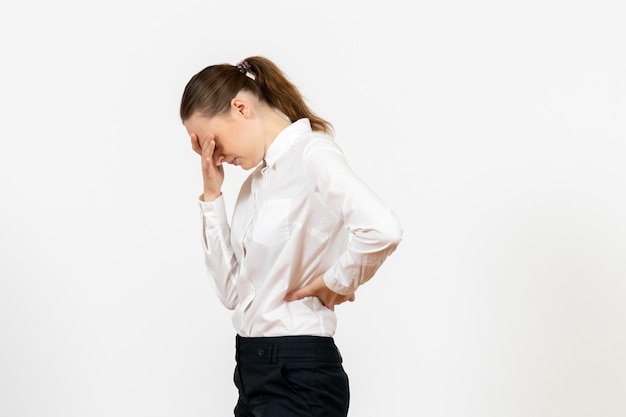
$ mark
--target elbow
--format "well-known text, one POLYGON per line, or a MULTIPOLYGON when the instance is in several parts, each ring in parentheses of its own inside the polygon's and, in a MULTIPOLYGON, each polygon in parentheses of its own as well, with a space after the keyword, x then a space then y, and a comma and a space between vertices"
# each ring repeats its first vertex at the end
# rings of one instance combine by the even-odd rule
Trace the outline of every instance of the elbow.
POLYGON ((387 243, 387 248, 394 250, 399 245, 402 240, 403 236, 403 229, 399 222, 394 222, 396 223, 392 225, 381 232, 380 240, 387 243))
POLYGON ((371 253, 380 251, 384 251, 389 253, 393 252, 400 243, 403 237, 403 229, 399 222, 394 217, 388 222, 379 224, 376 228, 363 228, 359 230, 359 237, 357 240, 361 251, 371 253))
POLYGON ((394 212, 389 211, 389 216, 384 228, 380 228, 380 240, 383 242, 387 242, 389 248, 395 249, 399 245, 402 240, 404 232, 403 228, 398 218, 392 213, 394 212))

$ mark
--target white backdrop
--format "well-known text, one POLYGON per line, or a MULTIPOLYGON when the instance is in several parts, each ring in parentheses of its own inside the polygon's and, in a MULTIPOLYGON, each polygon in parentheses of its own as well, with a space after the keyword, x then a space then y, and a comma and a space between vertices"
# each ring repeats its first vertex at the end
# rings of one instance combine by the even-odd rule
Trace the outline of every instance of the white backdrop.
MULTIPOLYGON (((238 1, 85 1, 29 2, 5 2, 0 8, 0 115, 0 417, 154 417, 231 416, 236 396, 232 382, 234 337, 229 314, 218 302, 205 275, 200 243, 200 220, 196 200, 201 191, 200 166, 178 117, 179 100, 186 81, 204 66, 260 54, 276 61, 303 92, 313 109, 336 125, 336 139, 356 170, 394 209, 406 228, 403 242, 373 280, 358 291, 357 302, 338 307, 338 341, 352 385, 351 416, 498 417, 623 417, 626 413, 626 168, 626 26, 617 1, 438 2, 238 1)), ((245 172, 228 166, 225 193, 230 207, 245 172)))

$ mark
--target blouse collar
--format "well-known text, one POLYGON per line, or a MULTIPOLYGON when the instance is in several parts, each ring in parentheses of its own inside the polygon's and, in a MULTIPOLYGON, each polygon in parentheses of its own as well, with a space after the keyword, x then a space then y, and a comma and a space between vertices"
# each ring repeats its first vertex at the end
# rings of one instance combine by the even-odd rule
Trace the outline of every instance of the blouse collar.
POLYGON ((312 131, 309 119, 303 118, 292 123, 280 132, 276 137, 267 150, 265 155, 264 162, 267 167, 274 165, 279 158, 305 133, 308 133, 312 131))

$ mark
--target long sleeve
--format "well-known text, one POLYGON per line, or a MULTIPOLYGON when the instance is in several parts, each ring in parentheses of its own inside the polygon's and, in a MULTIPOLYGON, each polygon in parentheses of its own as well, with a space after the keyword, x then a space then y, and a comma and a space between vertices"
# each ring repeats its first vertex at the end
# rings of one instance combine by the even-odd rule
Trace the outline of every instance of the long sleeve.
POLYGON ((387 206, 350 168, 342 152, 334 142, 317 140, 312 143, 305 154, 305 161, 307 173, 316 191, 331 211, 342 220, 349 232, 345 250, 330 269, 326 271, 324 279, 327 286, 332 290, 340 294, 349 294, 373 277, 386 258, 394 252, 402 238, 403 230, 398 218, 387 206))
POLYGON ((341 150, 329 136, 311 130, 309 119, 300 119, 281 131, 267 150, 263 162, 243 182, 229 222, 222 197, 208 203, 200 202, 203 221, 203 242, 207 270, 219 298, 226 307, 233 310, 232 321, 237 333, 246 337, 297 335, 332 336, 336 330, 337 318, 334 310, 328 308, 315 296, 287 302, 285 295, 290 291, 307 285, 323 274, 328 287, 338 293, 349 294, 371 278, 401 241, 403 231, 397 218, 385 204, 349 167, 341 150))
POLYGON ((206 268, 219 299, 225 307, 231 310, 235 308, 237 302, 236 283, 236 276, 238 265, 230 243, 230 229, 226 214, 224 200, 222 196, 212 202, 205 202, 199 199, 199 204, 203 222, 202 237, 206 268))

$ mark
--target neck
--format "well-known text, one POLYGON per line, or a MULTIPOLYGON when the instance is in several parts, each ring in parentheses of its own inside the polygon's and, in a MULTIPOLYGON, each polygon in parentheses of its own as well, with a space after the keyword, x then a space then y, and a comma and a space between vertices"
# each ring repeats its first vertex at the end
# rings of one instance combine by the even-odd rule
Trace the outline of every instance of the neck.
POLYGON ((273 109, 269 109, 266 115, 267 119, 265 130, 266 144, 265 149, 266 151, 278 135, 278 134, 292 123, 286 116, 277 110, 273 109))

